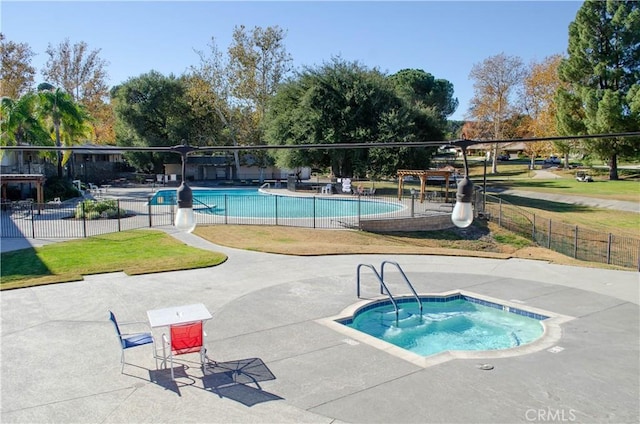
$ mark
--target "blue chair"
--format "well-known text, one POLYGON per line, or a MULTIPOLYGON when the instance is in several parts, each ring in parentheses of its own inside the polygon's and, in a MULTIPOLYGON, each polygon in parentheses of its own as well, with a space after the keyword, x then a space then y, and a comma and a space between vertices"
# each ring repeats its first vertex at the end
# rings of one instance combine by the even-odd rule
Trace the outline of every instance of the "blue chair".
POLYGON ((115 316, 113 312, 109 311, 110 319, 114 325, 116 331, 120 342, 122 351, 121 356, 121 373, 123 373, 124 365, 125 364, 124 351, 128 349, 148 344, 152 344, 154 342, 152 334, 148 332, 126 334, 128 333, 121 333, 120 329, 115 316))

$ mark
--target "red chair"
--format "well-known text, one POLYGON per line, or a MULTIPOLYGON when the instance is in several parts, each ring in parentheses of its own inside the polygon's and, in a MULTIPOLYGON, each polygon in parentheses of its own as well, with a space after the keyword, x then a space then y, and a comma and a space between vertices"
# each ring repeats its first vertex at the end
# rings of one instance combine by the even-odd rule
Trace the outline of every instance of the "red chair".
POLYGON ((173 363, 174 356, 198 352, 200 353, 200 359, 201 365, 203 368, 206 360, 206 349, 203 344, 204 334, 202 321, 190 323, 170 326, 169 338, 163 333, 163 349, 164 363, 166 364, 167 355, 165 348, 170 346, 168 358, 171 366, 171 377, 175 381, 173 363))

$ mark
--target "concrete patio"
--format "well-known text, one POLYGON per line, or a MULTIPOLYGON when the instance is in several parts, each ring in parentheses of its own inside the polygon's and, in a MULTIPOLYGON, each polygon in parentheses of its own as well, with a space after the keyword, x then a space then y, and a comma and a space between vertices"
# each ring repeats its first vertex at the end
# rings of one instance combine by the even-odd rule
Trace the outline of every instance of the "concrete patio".
MULTIPOLYGON (((229 261, 214 268, 134 276, 119 273, 89 276, 79 282, 1 292, 1 423, 128 423, 151 422, 176 423, 497 423, 534 422, 630 423, 639 421, 640 376, 639 273, 554 265, 541 261, 407 255, 377 255, 296 257, 257 253, 216 246, 190 234, 172 234, 193 246, 225 252, 229 261), (340 334, 317 321, 339 313, 356 301, 356 268, 361 262, 378 266, 384 260, 398 261, 419 293, 437 293, 459 289, 577 318, 562 325, 562 338, 551 348, 520 356, 485 359, 455 359, 425 368, 340 334), (208 356, 229 367, 254 367, 252 374, 237 373, 235 382, 230 373, 213 372, 205 376, 197 363, 188 363, 174 384, 165 369, 157 370, 150 346, 127 350, 124 374, 120 373, 120 349, 107 312, 113 310, 120 322, 145 321, 147 309, 202 302, 214 315, 205 325, 208 356), (478 365, 490 363, 492 370, 482 370, 478 365)), ((363 280, 363 297, 375 297, 379 291, 371 275, 363 280)), ((392 282, 391 291, 405 293, 407 288, 392 282)), ((3 239, 3 251, 20 242, 3 239)))

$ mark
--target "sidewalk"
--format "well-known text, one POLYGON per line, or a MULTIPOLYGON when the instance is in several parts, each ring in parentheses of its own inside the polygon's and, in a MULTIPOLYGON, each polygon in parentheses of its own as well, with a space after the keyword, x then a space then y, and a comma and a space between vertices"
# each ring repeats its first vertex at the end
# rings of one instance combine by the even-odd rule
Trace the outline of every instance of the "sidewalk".
MULTIPOLYGON (((138 423, 142 422, 197 423, 525 423, 544 414, 584 423, 639 422, 639 273, 554 265, 539 261, 411 255, 344 255, 317 257, 296 257, 237 250, 214 245, 191 234, 168 231, 188 245, 227 253, 229 261, 213 268, 133 276, 117 273, 86 276, 84 281, 1 292, 1 423, 138 423), (358 300, 355 294, 356 267, 360 263, 378 265, 384 260, 397 260, 419 293, 437 293, 460 289, 576 318, 562 325, 561 340, 552 348, 520 356, 486 359, 457 359, 424 368, 367 344, 361 343, 318 323, 319 319, 334 316, 358 300), (124 375, 120 373, 120 349, 107 312, 112 309, 121 322, 146 321, 147 309, 202 302, 215 316, 206 325, 208 354, 218 362, 260 360, 275 379, 235 382, 226 374, 207 379, 195 364, 187 364, 186 375, 174 383, 167 379, 167 370, 157 370, 150 349, 143 347, 127 351, 124 375), (488 362, 495 368, 486 372, 478 366, 488 362)), ((376 296, 379 291, 368 273, 362 282, 363 297, 376 296)), ((392 291, 403 294, 406 289, 393 271, 389 276, 392 291)))
POLYGON ((618 210, 622 211, 640 213, 640 202, 634 202, 597 198, 581 196, 545 193, 514 189, 509 189, 498 192, 504 194, 563 203, 580 205, 593 207, 618 210))

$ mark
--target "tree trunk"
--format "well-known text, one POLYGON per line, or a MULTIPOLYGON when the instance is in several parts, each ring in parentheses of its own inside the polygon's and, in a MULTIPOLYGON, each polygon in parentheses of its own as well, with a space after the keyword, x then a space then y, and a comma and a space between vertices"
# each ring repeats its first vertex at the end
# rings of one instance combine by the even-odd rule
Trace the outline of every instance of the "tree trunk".
POLYGON ((610 157, 609 162, 609 179, 612 180, 619 180, 618 172, 617 167, 617 154, 614 154, 610 157))
MULTIPOLYGON (((57 153, 57 175, 60 179, 63 177, 62 162, 63 157, 62 152, 58 150, 57 153)), ((60 134, 60 124, 54 121, 54 126, 56 141, 56 147, 61 147, 60 134)))
POLYGON ((491 172, 492 174, 496 174, 498 172, 497 169, 497 157, 498 147, 497 143, 494 143, 492 147, 492 168, 491 172))

